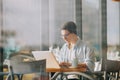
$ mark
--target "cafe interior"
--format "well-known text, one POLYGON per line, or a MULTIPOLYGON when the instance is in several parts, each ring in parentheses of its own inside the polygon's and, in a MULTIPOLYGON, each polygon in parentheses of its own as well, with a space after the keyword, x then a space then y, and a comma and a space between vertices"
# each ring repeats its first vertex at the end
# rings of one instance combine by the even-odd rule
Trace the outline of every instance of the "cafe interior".
MULTIPOLYGON (((34 69, 33 69, 31 73, 27 74, 22 73, 22 69, 24 72, 27 70, 21 67, 27 64, 20 65, 18 64, 14 64, 20 66, 18 69, 17 67, 18 73, 14 73, 14 71, 12 72, 11 67, 11 65, 5 64, 9 62, 7 59, 11 57, 10 55, 15 53, 16 54, 22 54, 22 56, 26 56, 24 60, 30 62, 34 62, 29 64, 29 66, 39 64, 33 59, 34 57, 32 53, 33 52, 38 51, 46 51, 53 52, 53 54, 60 50, 60 49, 65 42, 63 40, 60 33, 61 25, 68 21, 73 21, 76 23, 77 27, 77 35, 88 44, 92 47, 94 48, 95 56, 96 59, 94 72, 90 74, 94 74, 99 78, 93 79, 89 78, 86 80, 120 80, 120 0, 0 0, 0 80, 18 80, 19 73, 21 72, 20 76, 22 76, 21 80, 57 80, 55 79, 51 79, 49 74, 43 76, 44 72, 44 67, 46 66, 47 60, 39 60, 37 61, 41 62, 45 64, 42 66, 41 74, 36 74, 35 75, 34 69), (12 77, 14 76, 15 78, 12 77)), ((87 77, 79 73, 84 73, 84 71, 73 71, 75 72, 82 76, 87 77)), ((16 61, 18 60, 20 56, 17 56, 16 61)), ((40 72, 39 70, 40 69, 36 70, 35 71, 40 72)), ((31 67, 33 68, 38 69, 35 67, 31 67)), ((78 79, 81 80, 85 80, 83 79, 78 79)), ((12 69, 14 70, 14 67, 12 69)), ((42 54, 41 57, 43 56, 42 54)), ((65 79, 60 79, 63 80, 65 79)))

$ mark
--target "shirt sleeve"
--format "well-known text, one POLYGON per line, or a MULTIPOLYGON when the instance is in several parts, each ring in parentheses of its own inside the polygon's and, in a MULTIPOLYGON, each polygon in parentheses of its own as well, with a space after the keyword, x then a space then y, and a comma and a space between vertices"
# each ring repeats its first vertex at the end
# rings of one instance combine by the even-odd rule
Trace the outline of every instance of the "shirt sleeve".
POLYGON ((95 55, 94 50, 87 47, 85 50, 86 55, 84 56, 86 56, 85 61, 86 64, 89 70, 93 72, 94 71, 95 63, 94 64, 95 60, 95 55))

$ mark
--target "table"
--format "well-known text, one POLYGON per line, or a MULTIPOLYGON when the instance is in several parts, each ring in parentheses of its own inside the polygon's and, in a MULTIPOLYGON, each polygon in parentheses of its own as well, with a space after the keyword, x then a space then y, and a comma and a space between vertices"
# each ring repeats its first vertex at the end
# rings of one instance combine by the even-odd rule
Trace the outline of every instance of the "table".
POLYGON ((59 64, 56 59, 54 55, 52 55, 54 54, 48 51, 32 51, 32 53, 36 60, 45 59, 46 59, 46 72, 50 73, 53 72, 57 72, 61 73, 66 72, 86 72, 86 68, 61 68, 59 65, 59 64))
POLYGON ((48 51, 33 51, 32 53, 36 60, 45 59, 46 59, 46 72, 69 72, 74 71, 81 72, 85 72, 86 70, 86 68, 61 68, 59 65, 59 64, 55 58, 54 54, 48 51))

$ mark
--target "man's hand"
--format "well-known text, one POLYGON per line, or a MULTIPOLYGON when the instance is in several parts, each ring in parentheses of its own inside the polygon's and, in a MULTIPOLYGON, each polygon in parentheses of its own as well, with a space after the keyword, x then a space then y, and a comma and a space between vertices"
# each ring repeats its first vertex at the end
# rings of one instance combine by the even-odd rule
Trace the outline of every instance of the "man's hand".
POLYGON ((86 63, 80 63, 79 65, 78 63, 78 68, 86 68, 87 67, 86 63))
POLYGON ((65 62, 61 62, 59 65, 64 68, 68 68, 72 65, 69 63, 65 62))

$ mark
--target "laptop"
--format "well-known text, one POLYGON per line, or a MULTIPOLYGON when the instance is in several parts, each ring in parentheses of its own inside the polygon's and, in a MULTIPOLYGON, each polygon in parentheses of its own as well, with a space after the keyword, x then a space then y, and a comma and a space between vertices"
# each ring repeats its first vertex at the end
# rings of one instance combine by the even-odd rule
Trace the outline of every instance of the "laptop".
POLYGON ((51 51, 32 51, 33 57, 34 55, 35 60, 47 59, 49 56, 49 55, 53 54, 49 52, 51 51))
POLYGON ((51 69, 56 69, 54 70, 58 69, 59 70, 60 69, 59 64, 56 60, 53 54, 49 51, 32 51, 33 57, 34 55, 35 60, 39 60, 46 59, 46 65, 48 73, 50 69, 51 72, 51 69))

